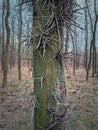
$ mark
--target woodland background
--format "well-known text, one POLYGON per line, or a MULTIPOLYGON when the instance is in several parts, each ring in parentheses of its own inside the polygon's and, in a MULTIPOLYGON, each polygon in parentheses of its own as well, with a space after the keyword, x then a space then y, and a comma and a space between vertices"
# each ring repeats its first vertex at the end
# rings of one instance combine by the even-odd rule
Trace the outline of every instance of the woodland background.
POLYGON ((98 1, 87 0, 79 1, 73 0, 66 1, 68 0, 41 0, 0 0, 0 130, 42 130, 40 129, 51 130, 98 130, 98 34, 98 1))

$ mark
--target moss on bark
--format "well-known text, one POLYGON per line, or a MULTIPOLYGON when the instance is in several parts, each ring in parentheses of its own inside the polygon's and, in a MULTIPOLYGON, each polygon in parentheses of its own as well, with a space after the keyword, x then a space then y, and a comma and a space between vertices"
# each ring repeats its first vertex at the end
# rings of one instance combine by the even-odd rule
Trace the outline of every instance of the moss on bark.
MULTIPOLYGON (((55 92, 57 88, 61 81, 60 81, 62 76, 60 74, 58 69, 60 69, 58 64, 59 64, 57 59, 55 55, 55 58, 52 60, 51 60, 55 54, 51 48, 47 47, 46 50, 45 56, 43 58, 42 50, 38 50, 34 51, 34 78, 35 76, 34 83, 34 90, 37 98, 38 104, 36 104, 34 115, 34 119, 35 123, 34 130, 41 130, 39 129, 47 127, 50 122, 51 118, 51 113, 49 113, 48 108, 54 109, 56 112, 56 107, 57 107, 56 103, 53 97, 52 98, 52 94, 53 90, 55 92)), ((58 128, 57 127, 52 130, 58 130, 58 128)), ((62 72, 62 67, 61 70, 62 72)))

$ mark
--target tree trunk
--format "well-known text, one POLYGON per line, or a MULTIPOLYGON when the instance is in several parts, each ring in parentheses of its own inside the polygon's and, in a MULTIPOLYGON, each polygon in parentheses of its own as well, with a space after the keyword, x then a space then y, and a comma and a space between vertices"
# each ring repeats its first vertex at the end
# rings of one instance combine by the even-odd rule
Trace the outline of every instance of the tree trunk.
POLYGON ((96 74, 96 68, 97 70, 96 65, 97 58, 96 47, 96 39, 93 46, 94 52, 94 74, 96 74))
POLYGON ((76 60, 76 64, 75 62, 76 66, 75 64, 76 68, 76 71, 79 67, 79 57, 77 43, 76 46, 76 58, 75 56, 76 60))
MULTIPOLYGON (((66 104, 66 94, 65 75, 65 71, 64 58, 65 54, 64 33, 64 28, 66 24, 65 22, 64 24, 65 14, 65 8, 67 9, 68 7, 73 5, 72 1, 68 2, 61 0, 55 1, 57 0, 53 1, 46 1, 43 7, 43 3, 38 1, 34 7, 34 18, 33 25, 34 41, 33 43, 34 47, 34 55, 33 53, 34 59, 34 91, 36 99, 36 102, 34 112, 34 130, 39 130, 43 129, 50 130, 61 130, 61 129, 65 130, 67 124, 63 122, 66 114, 67 109, 66 104), (42 17, 44 16, 49 16, 47 17, 42 17)), ((69 11, 69 16, 73 17, 72 16, 72 15, 69 11)))
POLYGON ((7 10, 5 20, 5 26, 7 35, 6 36, 6 42, 4 54, 3 61, 3 83, 2 87, 6 87, 7 85, 7 79, 8 65, 8 60, 9 52, 10 38, 10 28, 8 22, 9 17, 10 13, 10 1, 8 0, 6 0, 6 5, 7 3, 6 8, 7 10))
POLYGON ((18 0, 19 5, 19 9, 18 12, 19 10, 18 23, 18 78, 20 81, 22 77, 21 76, 21 42, 22 28, 22 7, 21 2, 22 1, 18 0))
MULTIPOLYGON (((87 16, 87 8, 85 8, 85 46, 84 59, 84 66, 85 70, 87 70, 88 60, 88 24, 87 19, 88 21, 87 16)), ((85 0, 85 4, 86 2, 86 0, 85 0)))
MULTIPOLYGON (((56 21, 57 27, 57 34, 59 41, 59 43, 57 43, 57 49, 54 50, 55 46, 53 45, 47 44, 44 49, 43 47, 43 43, 40 43, 40 44, 39 48, 34 51, 34 91, 36 95, 36 99, 37 99, 36 105, 34 113, 34 130, 46 129, 49 130, 53 129, 54 130, 60 130, 60 127, 66 128, 66 124, 62 123, 61 119, 63 114, 63 116, 65 116, 66 106, 66 92, 65 77, 65 73, 64 68, 65 70, 63 54, 65 53, 64 37, 63 24, 60 20, 60 22, 56 21), (45 48, 45 53, 44 51, 45 48), (57 119, 58 118, 60 119, 57 119)), ((45 40, 43 37, 42 40, 45 40)), ((55 35, 54 33, 53 35, 55 35)))
POLYGON ((11 23, 12 27, 12 34, 11 39, 10 52, 10 69, 12 69, 15 65, 15 46, 14 43, 15 45, 14 40, 14 27, 15 29, 14 22, 15 19, 13 15, 11 23))
MULTIPOLYGON (((43 44, 39 46, 39 48, 38 49, 34 51, 34 91, 36 95, 37 100, 35 109, 34 114, 34 130, 40 130, 41 128, 57 130, 61 129, 58 127, 61 126, 61 121, 60 119, 63 112, 65 114, 66 95, 65 77, 65 73, 64 69, 65 69, 64 65, 64 61, 63 54, 65 53, 64 46, 64 39, 63 24, 62 22, 58 23, 56 20, 58 29, 57 33, 59 41, 59 43, 57 49, 55 49, 55 52, 53 48, 55 48, 54 45, 49 45, 47 44, 44 49, 43 46, 43 44), (59 122, 57 119, 58 115, 59 117, 59 122), (53 115, 53 119, 51 121, 51 119, 53 115), (44 51, 45 48, 45 53, 44 51), (56 114, 53 114, 54 113, 56 114)), ((42 39, 44 39, 43 37, 42 39)), ((64 125, 63 127, 65 127, 64 125)))
MULTIPOLYGON (((59 115, 64 112, 64 105, 58 105, 57 100, 61 103, 66 103, 66 95, 64 74, 64 67, 62 62, 62 58, 58 55, 53 59, 55 60, 49 60, 52 59, 55 54, 53 50, 47 46, 46 53, 45 57, 43 58, 42 52, 41 50, 37 51, 34 52, 34 86, 34 90, 36 94, 37 100, 39 102, 37 102, 34 115, 35 115, 35 120, 34 118, 35 123, 34 130, 39 130, 42 128, 40 127, 47 128, 55 122, 53 119, 51 123, 51 118, 52 110, 57 114, 59 115), (60 92, 60 86, 62 92, 60 92)), ((55 126, 54 130, 59 130, 58 127, 57 127, 60 122, 55 126)))
POLYGON ((98 65, 97 67, 97 78, 98 76, 98 65))
POLYGON ((96 23, 95 23, 93 35, 93 37, 91 41, 90 50, 90 56, 87 69, 86 76, 86 80, 88 80, 88 77, 90 68, 92 57, 91 59, 92 53, 92 51, 93 45, 95 41, 96 28, 96 23))
POLYGON ((86 1, 85 0, 88 11, 88 14, 90 19, 91 25, 91 30, 92 36, 90 48, 90 56, 87 69, 86 76, 86 80, 88 80, 88 77, 91 63, 92 59, 91 55, 92 57, 91 53, 92 55, 92 50, 93 52, 93 67, 92 76, 94 76, 94 73, 95 69, 94 69, 96 65, 96 50, 95 44, 96 34, 97 23, 97 19, 96 6, 96 0, 94 0, 94 5, 95 19, 94 23, 93 25, 92 19, 88 5, 87 0, 86 1), (95 58, 94 56, 95 55, 95 58), (94 54, 94 53, 95 53, 95 54, 94 54))
POLYGON ((73 41, 73 74, 75 74, 76 65, 76 61, 75 48, 75 43, 73 41))
POLYGON ((11 70, 12 68, 12 42, 11 40, 10 47, 10 51, 9 64, 11 70))
POLYGON ((92 50, 92 77, 94 77, 95 67, 95 59, 94 48, 92 50))
POLYGON ((4 23, 5 11, 5 2, 6 1, 2 0, 2 69, 3 71, 3 66, 4 62, 3 64, 4 59, 3 61, 4 53, 5 43, 4 36, 5 38, 4 33, 4 23))

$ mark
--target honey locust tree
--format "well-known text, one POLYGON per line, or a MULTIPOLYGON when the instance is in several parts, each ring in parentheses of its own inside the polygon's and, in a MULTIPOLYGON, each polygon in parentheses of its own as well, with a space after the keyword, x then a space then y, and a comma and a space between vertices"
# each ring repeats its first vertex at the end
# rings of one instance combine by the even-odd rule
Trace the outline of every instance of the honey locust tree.
POLYGON ((33 0, 29 0, 31 1, 23 1, 23 3, 26 2, 32 2, 33 8, 33 27, 32 40, 31 38, 33 51, 34 71, 34 91, 35 99, 34 120, 34 130, 39 130, 43 129, 52 130, 61 130, 59 129, 65 130, 66 128, 66 123, 64 123, 66 118, 66 114, 68 106, 66 104, 66 94, 65 73, 64 71, 65 67, 64 63, 65 57, 65 50, 64 34, 65 36, 64 30, 67 26, 68 24, 69 30, 73 24, 74 20, 74 14, 77 9, 76 8, 76 3, 72 0, 37 0, 39 1, 33 0))
POLYGON ((66 25, 70 25, 69 27, 70 29, 74 18, 74 13, 76 5, 76 3, 72 0, 67 1, 67 0, 44 0, 42 1, 38 1, 34 3, 33 4, 33 38, 32 36, 33 41, 34 71, 34 90, 36 97, 37 102, 36 102, 35 106, 34 115, 34 130, 46 129, 48 130, 52 129, 55 130, 66 129, 66 124, 63 119, 66 119, 66 113, 67 109, 66 102, 66 94, 65 73, 64 71, 65 67, 64 63, 65 57, 65 49, 64 34, 65 36, 64 29, 68 26, 66 25))

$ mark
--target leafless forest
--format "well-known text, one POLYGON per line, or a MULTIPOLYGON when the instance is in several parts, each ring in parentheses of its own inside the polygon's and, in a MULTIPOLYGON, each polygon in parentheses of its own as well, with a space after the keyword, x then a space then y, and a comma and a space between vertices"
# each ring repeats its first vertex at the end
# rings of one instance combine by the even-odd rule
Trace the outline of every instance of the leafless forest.
POLYGON ((81 1, 75 0, 0 0, 0 130, 98 130, 98 34, 98 0, 79 0, 81 1))

